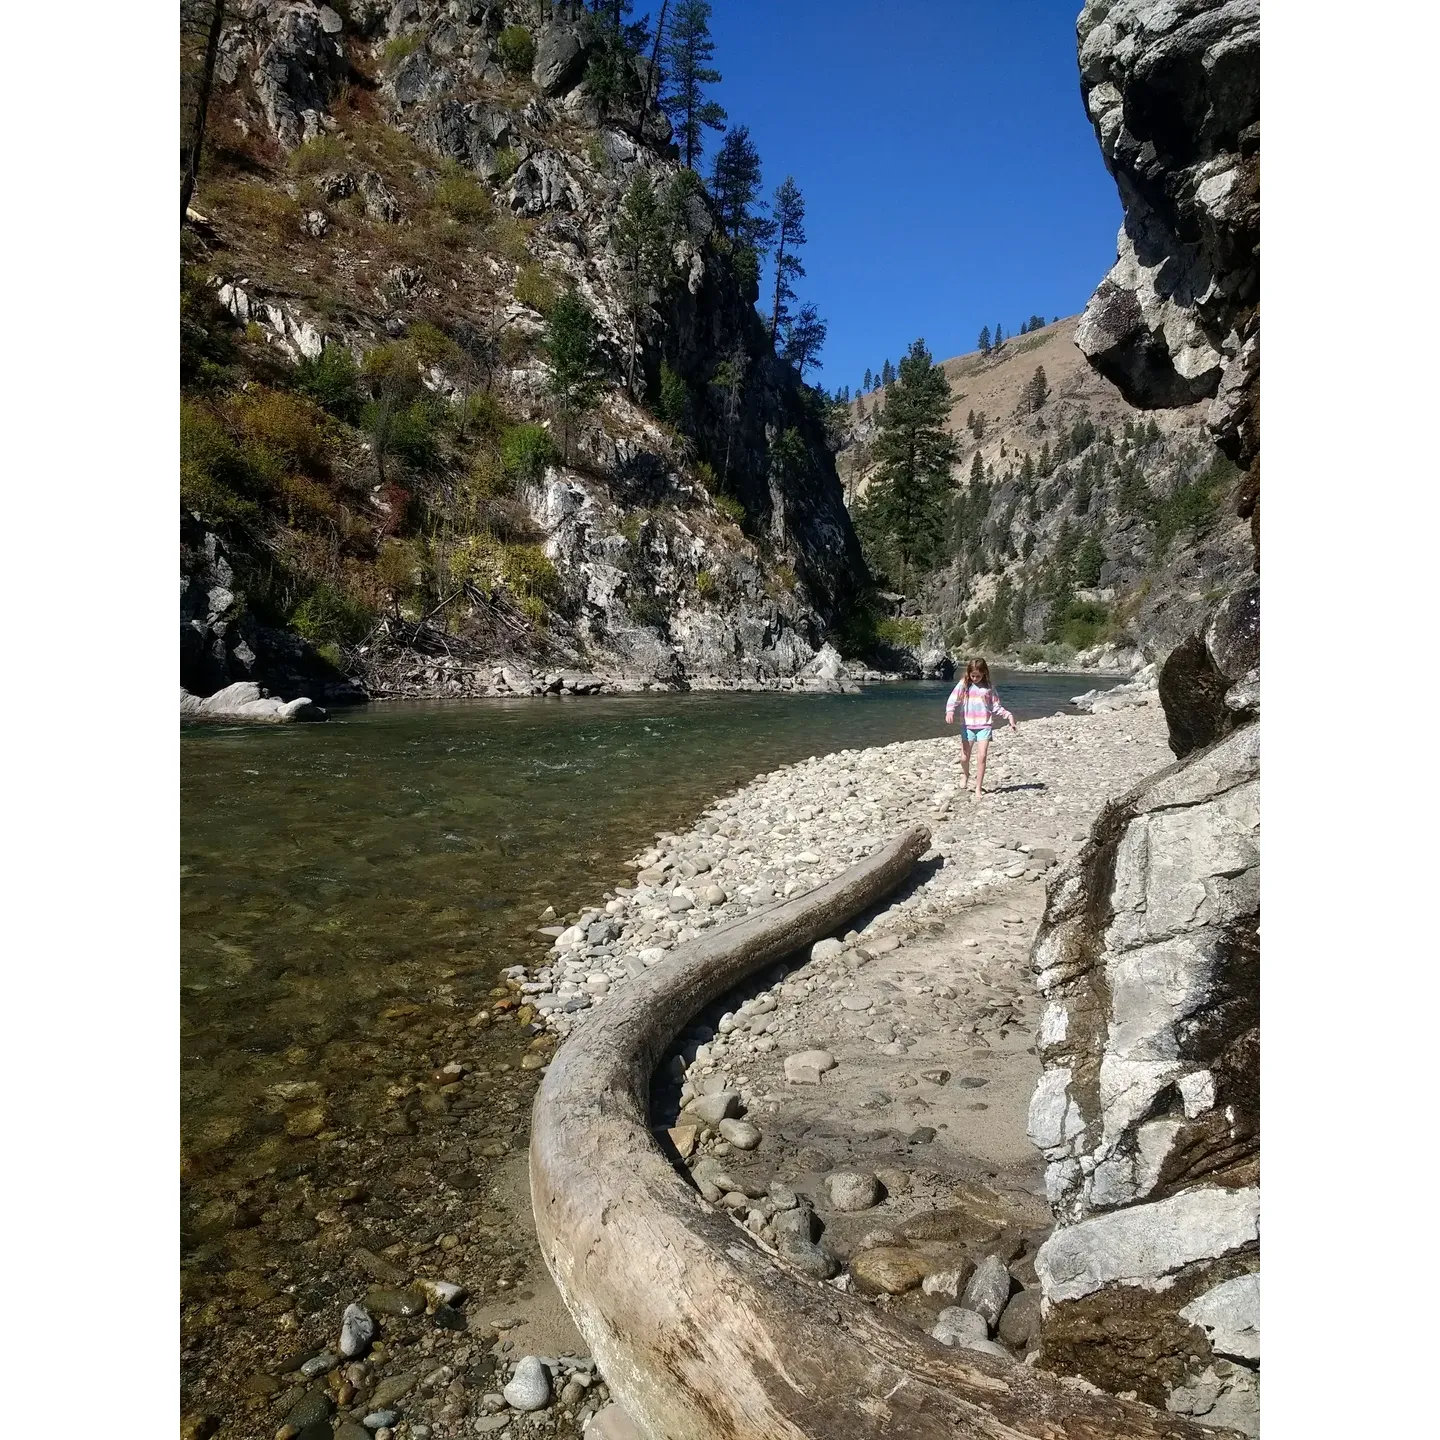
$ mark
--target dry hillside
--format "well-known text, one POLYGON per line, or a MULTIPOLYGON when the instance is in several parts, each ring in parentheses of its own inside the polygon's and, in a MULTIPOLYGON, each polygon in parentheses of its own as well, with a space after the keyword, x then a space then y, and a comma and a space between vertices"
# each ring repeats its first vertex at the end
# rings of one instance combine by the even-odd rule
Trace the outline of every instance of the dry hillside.
MULTIPOLYGON (((951 516, 936 565, 920 580, 910 582, 901 610, 923 648, 976 648, 1065 664, 1078 652, 1102 643, 1138 648, 1150 658, 1168 652, 1196 612, 1249 571, 1248 531, 1233 515, 1233 493, 1238 477, 1204 432, 1204 405, 1140 412, 1090 366, 1074 342, 1077 316, 1006 341, 988 354, 975 352, 941 362, 954 394, 948 425, 958 442, 951 516)), ((877 474, 870 457, 885 393, 878 390, 851 403, 851 434, 836 464, 863 536, 864 499, 877 474)), ((884 576, 883 558, 870 553, 871 567, 884 576)))

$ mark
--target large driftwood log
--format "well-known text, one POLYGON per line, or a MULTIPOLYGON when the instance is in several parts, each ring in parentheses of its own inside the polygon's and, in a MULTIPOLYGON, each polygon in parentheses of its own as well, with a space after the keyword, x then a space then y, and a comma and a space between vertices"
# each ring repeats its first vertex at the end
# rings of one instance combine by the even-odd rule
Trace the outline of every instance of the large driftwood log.
POLYGON ((839 929, 899 886, 929 844, 929 831, 919 825, 816 891, 695 939, 619 991, 556 1054, 535 1101, 530 1150, 531 1191, 538 1238, 548 1267, 611 1389, 650 1440, 833 1440, 1032 1437, 1037 1440, 1186 1440, 1215 1433, 1137 1405, 1085 1392, 1026 1367, 940 1345, 855 1298, 785 1271, 690 1186, 659 1148, 647 1122, 650 1079, 666 1048, 701 1008, 755 971, 839 929))

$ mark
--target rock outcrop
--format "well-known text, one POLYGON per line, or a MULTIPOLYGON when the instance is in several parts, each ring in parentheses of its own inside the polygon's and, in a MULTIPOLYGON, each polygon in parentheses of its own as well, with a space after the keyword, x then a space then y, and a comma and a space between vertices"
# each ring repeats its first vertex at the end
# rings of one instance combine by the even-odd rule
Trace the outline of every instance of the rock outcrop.
POLYGON ((288 702, 273 696, 267 696, 259 685, 252 682, 237 682, 203 698, 191 694, 182 687, 180 698, 180 719, 191 721, 246 723, 289 723, 299 721, 322 721, 328 718, 326 711, 306 697, 298 697, 288 702))
POLYGON ((636 73, 603 104, 588 91, 589 62, 605 42, 585 7, 504 5, 358 4, 341 14, 307 0, 247 0, 224 37, 216 101, 226 126, 255 139, 244 177, 219 177, 208 199, 207 282, 237 332, 271 354, 245 365, 264 386, 287 383, 282 365, 316 361, 329 346, 359 360, 385 343, 426 335, 444 350, 420 374, 436 405, 462 408, 482 387, 497 398, 507 421, 560 430, 542 346, 547 309, 572 286, 596 317, 606 376, 595 412, 570 425, 550 464, 508 490, 483 521, 451 499, 442 524, 414 523, 434 492, 464 489, 474 454, 446 438, 428 473, 377 472, 354 408, 342 439, 301 505, 266 494, 244 526, 209 513, 188 524, 217 536, 232 573, 182 586, 182 679, 197 691, 248 678, 286 693, 241 617, 261 590, 284 600, 265 613, 280 623, 319 582, 342 592, 377 623, 365 640, 326 641, 349 673, 377 693, 440 656, 474 670, 492 663, 597 672, 671 685, 698 679, 758 683, 801 676, 867 580, 819 406, 791 366, 777 357, 755 308, 755 285, 720 234, 708 200, 678 164, 664 113, 641 99, 648 61, 624 59, 636 73), (649 180, 663 205, 671 263, 636 306, 615 232, 622 197, 636 179, 649 180), (423 569, 424 599, 392 607, 374 570, 387 541, 440 530, 455 546, 423 569), (504 25, 529 26, 536 47, 529 77, 501 70, 496 43, 504 25), (293 210, 284 244, 259 243, 253 217, 293 210), (439 584, 469 539, 477 584, 439 584), (515 547, 524 548, 521 582, 503 573, 515 547), (276 559, 302 568, 275 586, 276 559), (727 365, 740 378, 723 390, 716 378, 727 365), (364 119, 355 119, 355 88, 365 88, 364 119), (301 535, 308 503, 319 518, 301 535))
MULTIPOLYGON (((1044 1296, 1043 1362, 1206 1422, 1257 1433, 1259 1350, 1259 585, 1251 583, 1225 596, 1160 665, 1157 684, 1177 762, 1104 811, 1081 855, 1052 886, 1032 962, 1047 1005, 1039 1039, 1043 1070, 1030 1109, 1030 1136, 1047 1157, 1047 1192, 1059 1225, 1035 1260, 1044 1296)), ((1239 509, 1253 515, 1258 491, 1258 7, 1249 0, 1193 0, 1179 4, 1091 0, 1078 21, 1086 103, 1126 210, 1118 262, 1086 309, 1077 342, 1134 404, 1164 406, 1213 395, 1206 421, 1217 443, 1247 474, 1239 509)))

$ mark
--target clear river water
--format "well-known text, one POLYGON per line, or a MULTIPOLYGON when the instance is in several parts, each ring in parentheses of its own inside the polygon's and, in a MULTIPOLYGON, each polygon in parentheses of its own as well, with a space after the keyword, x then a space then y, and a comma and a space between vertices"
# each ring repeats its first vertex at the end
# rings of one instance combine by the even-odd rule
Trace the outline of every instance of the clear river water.
MULTIPOLYGON (((944 734, 945 685, 938 682, 872 687, 857 695, 695 693, 594 698, 392 703, 336 712, 326 724, 187 729, 182 735, 182 1140, 189 1174, 210 1179, 279 1164, 309 1136, 289 1134, 275 1088, 318 1073, 328 1094, 327 1125, 364 1112, 387 1075, 373 1044, 378 1016, 405 1003, 475 1009, 506 964, 534 963, 548 941, 534 933, 547 904, 563 917, 629 876, 622 863, 661 831, 685 827, 715 798, 767 770, 820 753, 944 734)), ((1000 694, 1021 719, 1053 713, 1097 681, 1088 676, 998 675, 1000 694)))

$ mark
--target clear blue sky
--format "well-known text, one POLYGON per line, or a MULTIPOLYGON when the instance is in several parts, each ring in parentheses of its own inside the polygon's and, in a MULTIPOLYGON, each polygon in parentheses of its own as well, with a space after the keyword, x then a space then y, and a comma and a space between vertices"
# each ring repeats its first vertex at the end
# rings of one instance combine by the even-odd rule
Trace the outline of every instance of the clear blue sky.
MULTIPOLYGON (((923 335, 937 360, 973 350, 981 326, 1002 323, 1009 335, 1034 312, 1049 320, 1077 312, 1114 259, 1121 209, 1080 99, 1074 27, 1079 0, 715 0, 712 27, 721 82, 713 91, 733 123, 747 123, 764 162, 767 193, 791 172, 807 200, 806 278, 797 286, 801 301, 813 301, 830 326, 820 379, 827 387, 858 386, 866 368, 897 360, 913 339, 923 335)), ((720 136, 711 131, 706 170, 720 136)))

